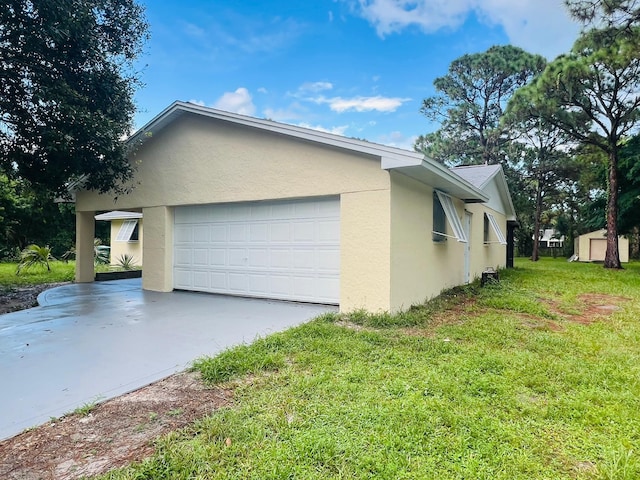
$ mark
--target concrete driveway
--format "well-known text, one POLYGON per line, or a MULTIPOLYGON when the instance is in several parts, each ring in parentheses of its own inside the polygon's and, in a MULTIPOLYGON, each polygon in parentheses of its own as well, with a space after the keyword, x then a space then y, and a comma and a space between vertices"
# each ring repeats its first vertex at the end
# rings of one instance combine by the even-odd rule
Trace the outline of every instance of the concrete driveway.
POLYGON ((136 389, 184 369, 195 359, 204 355, 214 355, 227 348, 304 322, 327 311, 335 311, 336 307, 243 298, 187 292, 156 293, 141 290, 141 279, 83 284, 71 284, 45 291, 38 299, 41 306, 31 309, 0 316, 0 439, 10 437, 29 427, 40 424, 94 401, 108 399, 136 389))

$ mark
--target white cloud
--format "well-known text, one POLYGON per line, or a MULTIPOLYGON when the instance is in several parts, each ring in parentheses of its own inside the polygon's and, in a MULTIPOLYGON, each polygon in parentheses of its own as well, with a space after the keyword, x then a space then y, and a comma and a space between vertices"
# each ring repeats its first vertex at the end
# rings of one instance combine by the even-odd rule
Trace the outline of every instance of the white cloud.
POLYGON ((245 115, 251 116, 255 114, 256 108, 253 103, 252 98, 248 90, 244 87, 240 87, 234 92, 225 92, 214 104, 214 108, 245 115))
POLYGON ((311 92, 316 93, 322 91, 331 90, 333 87, 333 83, 320 81, 318 82, 309 82, 305 83, 299 87, 299 92, 311 92))
POLYGON ((201 106, 206 106, 206 104, 204 101, 200 100, 191 99, 187 102, 190 103, 201 106))
POLYGON ((534 53, 540 53, 550 58, 569 50, 578 33, 579 26, 571 20, 562 1, 558 0, 359 0, 354 10, 374 26, 378 34, 383 37, 415 25, 430 34, 441 29, 458 29, 471 13, 475 12, 484 23, 502 26, 511 43, 534 53))
POLYGON ((345 132, 348 128, 348 125, 331 127, 332 128, 326 128, 319 125, 314 126, 307 123, 299 123, 298 126, 315 130, 327 133, 335 134, 344 136, 345 132))
POLYGON ((372 111, 389 112, 394 112, 404 103, 411 100, 410 98, 390 97, 376 96, 370 97, 358 96, 350 98, 335 97, 330 98, 320 97, 308 99, 319 104, 328 104, 331 110, 340 113, 349 111, 364 112, 372 111))
POLYGON ((267 88, 261 87, 257 89, 258 92, 263 94, 267 94, 268 92, 267 88))

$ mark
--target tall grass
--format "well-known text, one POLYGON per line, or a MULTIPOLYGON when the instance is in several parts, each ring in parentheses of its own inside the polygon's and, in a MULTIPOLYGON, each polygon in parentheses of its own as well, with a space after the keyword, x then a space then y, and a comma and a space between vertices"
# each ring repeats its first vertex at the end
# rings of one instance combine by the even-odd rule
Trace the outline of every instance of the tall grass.
POLYGON ((48 283, 56 283, 69 281, 73 281, 75 276, 75 262, 50 261, 50 271, 43 267, 35 266, 29 269, 22 270, 20 275, 16 275, 18 263, 0 263, 0 286, 6 288, 29 285, 34 285, 48 283))

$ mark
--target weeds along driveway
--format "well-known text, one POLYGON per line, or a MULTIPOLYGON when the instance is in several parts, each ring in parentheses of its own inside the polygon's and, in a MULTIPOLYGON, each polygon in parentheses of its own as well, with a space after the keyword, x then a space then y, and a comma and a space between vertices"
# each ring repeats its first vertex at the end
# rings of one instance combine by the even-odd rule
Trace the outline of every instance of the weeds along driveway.
POLYGON ((156 293, 141 290, 141 279, 84 284, 71 284, 45 291, 39 298, 40 307, 0 316, 0 380, 2 384, 0 399, 0 440, 12 436, 27 428, 60 416, 86 404, 120 395, 184 369, 199 356, 214 355, 227 348, 304 322, 327 311, 335 311, 335 307, 244 298, 188 292, 156 293))

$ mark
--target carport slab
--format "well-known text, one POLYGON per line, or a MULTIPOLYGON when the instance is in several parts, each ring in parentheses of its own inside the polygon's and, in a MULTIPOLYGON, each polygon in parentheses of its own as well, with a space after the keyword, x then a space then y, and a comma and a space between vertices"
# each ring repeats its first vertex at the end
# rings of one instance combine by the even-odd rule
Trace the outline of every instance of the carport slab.
POLYGON ((39 298, 41 306, 0 316, 0 379, 3 385, 0 400, 0 440, 12 436, 25 429, 70 412, 82 405, 111 398, 136 389, 186 368, 196 358, 207 355, 212 356, 227 348, 300 324, 326 312, 336 311, 336 307, 186 292, 157 293, 142 290, 140 278, 98 283, 66 285, 43 292, 39 298))

